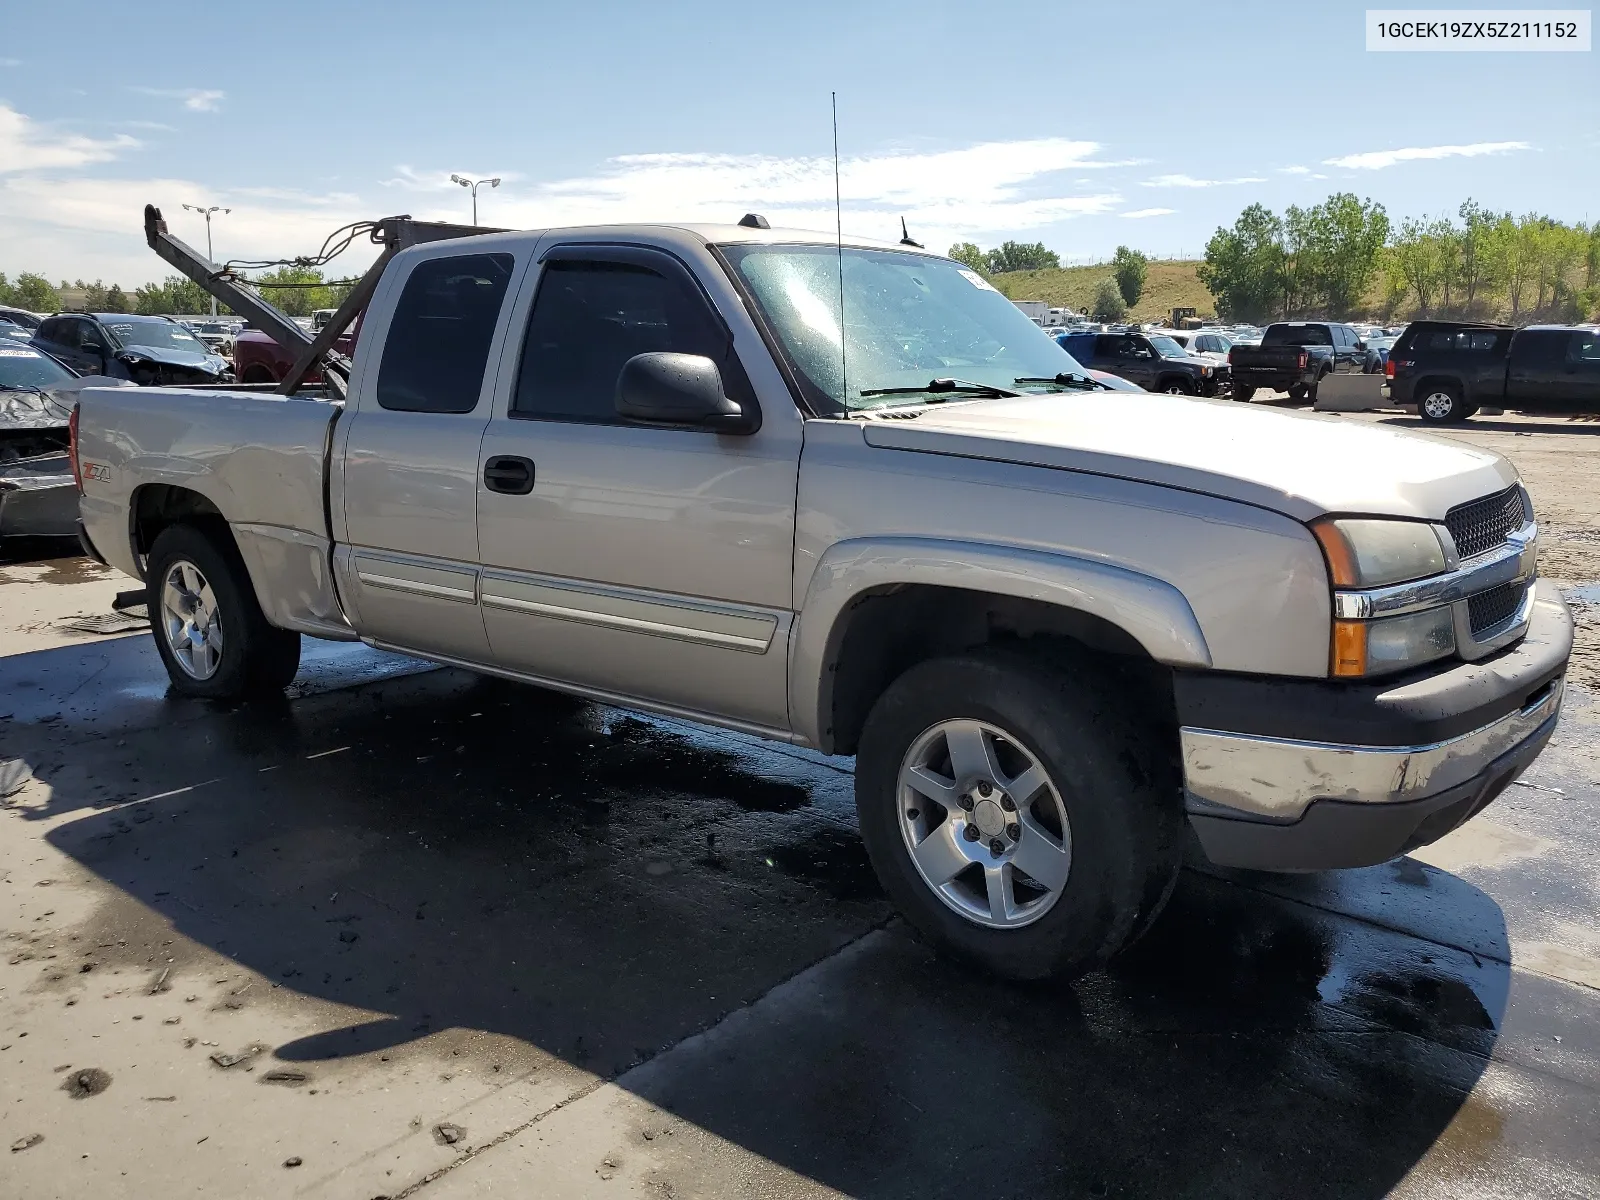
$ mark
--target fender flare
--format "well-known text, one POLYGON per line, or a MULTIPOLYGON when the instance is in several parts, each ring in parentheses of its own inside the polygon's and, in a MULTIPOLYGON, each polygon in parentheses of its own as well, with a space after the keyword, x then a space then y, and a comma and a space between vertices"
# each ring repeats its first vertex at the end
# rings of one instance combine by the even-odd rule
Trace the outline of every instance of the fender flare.
POLYGON ((848 623, 848 611, 862 595, 895 585, 927 585, 1034 600, 1097 616, 1127 632, 1159 663, 1203 669, 1213 663, 1206 640, 1187 598, 1169 582, 1113 564, 1054 552, 961 540, 908 537, 875 537, 836 542, 820 558, 799 610, 790 649, 789 702, 793 731, 807 743, 825 750, 831 745, 832 663, 848 623))

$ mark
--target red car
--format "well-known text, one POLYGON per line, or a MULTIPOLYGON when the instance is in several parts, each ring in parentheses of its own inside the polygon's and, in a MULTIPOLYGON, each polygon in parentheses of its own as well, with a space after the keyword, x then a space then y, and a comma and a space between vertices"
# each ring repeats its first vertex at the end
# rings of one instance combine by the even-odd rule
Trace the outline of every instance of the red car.
MULTIPOLYGON (((295 356, 263 331, 247 328, 238 333, 234 340, 234 372, 237 379, 244 383, 275 383, 281 381, 293 364, 295 356)), ((347 356, 353 356, 356 338, 359 333, 362 318, 359 314, 351 329, 336 340, 334 348, 347 356)), ((314 370, 307 375, 306 383, 320 382, 320 372, 314 370)))

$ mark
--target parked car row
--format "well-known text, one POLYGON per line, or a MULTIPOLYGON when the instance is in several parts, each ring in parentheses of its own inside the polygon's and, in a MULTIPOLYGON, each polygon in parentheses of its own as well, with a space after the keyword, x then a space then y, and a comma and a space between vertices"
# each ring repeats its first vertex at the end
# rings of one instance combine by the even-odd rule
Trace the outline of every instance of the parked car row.
POLYGON ((227 382, 234 378, 229 363, 185 326, 166 317, 116 313, 60 313, 45 319, 34 333, 31 342, 81 375, 101 375, 146 384, 181 384, 227 382))

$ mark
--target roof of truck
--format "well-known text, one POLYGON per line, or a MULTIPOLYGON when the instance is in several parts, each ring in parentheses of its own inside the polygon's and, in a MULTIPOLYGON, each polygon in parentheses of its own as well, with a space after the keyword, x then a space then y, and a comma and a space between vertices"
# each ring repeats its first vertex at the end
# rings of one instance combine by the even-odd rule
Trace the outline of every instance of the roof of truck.
MULTIPOLYGON (((730 223, 639 222, 622 224, 571 226, 481 234, 484 241, 530 235, 551 235, 563 238, 595 236, 621 240, 642 234, 685 233, 706 243, 722 245, 745 244, 808 244, 832 246, 840 240, 836 232, 787 228, 759 228, 730 223)), ((938 257, 944 256, 924 248, 844 233, 841 244, 851 248, 893 250, 938 257)))

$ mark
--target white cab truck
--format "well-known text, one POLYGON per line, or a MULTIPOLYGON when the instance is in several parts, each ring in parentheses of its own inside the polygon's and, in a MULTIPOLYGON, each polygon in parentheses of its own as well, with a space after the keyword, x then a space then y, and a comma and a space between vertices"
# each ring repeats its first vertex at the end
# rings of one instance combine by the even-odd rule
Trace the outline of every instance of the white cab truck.
POLYGON ((855 757, 860 830, 885 888, 914 926, 939 947, 1013 978, 1071 974, 1093 968, 1142 933, 1163 906, 1187 848, 1223 865, 1298 872, 1378 863, 1444 835, 1492 801, 1541 750, 1556 724, 1573 627, 1559 595, 1536 579, 1534 510, 1510 463, 1487 450, 1376 426, 1196 398, 1104 390, 983 278, 938 255, 747 226, 635 226, 502 233, 416 246, 391 260, 367 309, 344 402, 219 389, 85 389, 74 423, 83 535, 92 552, 147 585, 155 641, 177 693, 228 698, 289 683, 304 635, 366 643, 529 683, 855 757))

